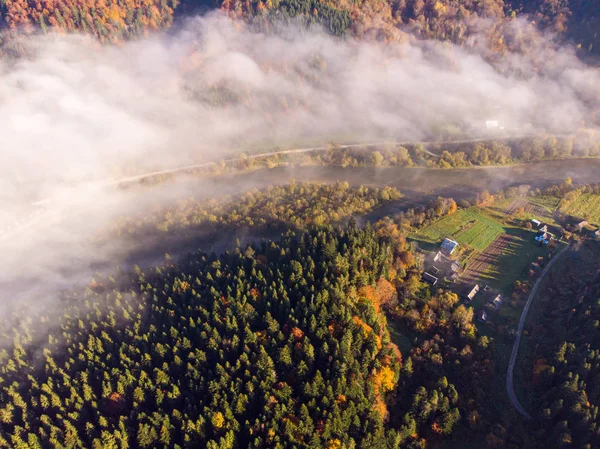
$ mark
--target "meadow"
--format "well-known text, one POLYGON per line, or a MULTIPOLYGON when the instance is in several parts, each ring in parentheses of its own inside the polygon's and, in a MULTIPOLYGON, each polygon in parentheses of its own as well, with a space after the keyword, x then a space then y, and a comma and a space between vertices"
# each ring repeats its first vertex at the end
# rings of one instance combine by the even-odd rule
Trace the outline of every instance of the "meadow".
POLYGON ((472 208, 460 210, 454 214, 446 216, 434 222, 411 236, 416 240, 424 241, 430 243, 439 243, 445 238, 450 238, 457 241, 461 246, 473 249, 477 251, 484 251, 498 236, 504 232, 502 225, 491 218, 485 215, 477 208, 472 208))

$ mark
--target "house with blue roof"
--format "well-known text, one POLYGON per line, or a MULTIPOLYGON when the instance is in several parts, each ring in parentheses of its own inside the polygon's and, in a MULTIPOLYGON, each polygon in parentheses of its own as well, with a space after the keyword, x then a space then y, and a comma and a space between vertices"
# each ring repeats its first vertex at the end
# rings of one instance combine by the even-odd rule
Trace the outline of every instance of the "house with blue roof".
POLYGON ((446 256, 450 256, 456 249, 459 246, 457 242, 447 238, 445 238, 441 245, 441 250, 446 256))

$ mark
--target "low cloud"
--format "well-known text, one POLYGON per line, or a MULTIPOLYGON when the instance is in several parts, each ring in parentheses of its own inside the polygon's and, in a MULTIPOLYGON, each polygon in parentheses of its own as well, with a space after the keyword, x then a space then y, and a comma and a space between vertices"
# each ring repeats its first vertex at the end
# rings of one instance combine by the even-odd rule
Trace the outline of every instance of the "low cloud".
MULTIPOLYGON (((63 260, 85 271, 100 260, 110 260, 120 251, 96 250, 86 243, 90 235, 114 216, 128 211, 132 204, 142 205, 109 189, 93 191, 69 191, 70 202, 59 211, 61 225, 47 228, 45 222, 29 228, 34 200, 59 197, 69 186, 226 157, 236 150, 255 150, 283 146, 311 145, 324 141, 417 140, 435 138, 442 128, 451 126, 467 137, 486 133, 485 120, 497 120, 508 134, 519 135, 525 130, 560 134, 573 133, 582 127, 595 128, 599 120, 600 72, 578 60, 572 49, 555 45, 544 36, 532 34, 531 46, 537 51, 508 53, 493 59, 474 40, 466 49, 446 43, 410 39, 392 44, 337 39, 318 31, 289 28, 265 34, 215 13, 190 20, 181 30, 115 46, 103 46, 84 36, 58 35, 22 38, 27 57, 0 60, 0 133, 3 137, 0 158, 0 206, 5 212, 0 227, 9 236, 17 226, 25 230, 1 243, 12 254, 4 260, 0 283, 11 298, 21 272, 33 273, 46 280, 63 279, 65 285, 72 280, 58 273, 63 260)), ((516 33, 531 29, 519 20, 510 23, 516 33)), ((210 185, 204 185, 204 194, 211 194, 210 185)))

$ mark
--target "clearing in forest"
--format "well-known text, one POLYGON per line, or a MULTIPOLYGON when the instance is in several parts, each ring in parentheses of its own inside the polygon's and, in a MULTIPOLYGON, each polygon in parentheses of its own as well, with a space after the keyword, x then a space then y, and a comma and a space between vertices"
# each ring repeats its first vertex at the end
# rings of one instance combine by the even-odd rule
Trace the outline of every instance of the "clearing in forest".
POLYGON ((455 240, 464 247, 472 248, 477 251, 484 251, 504 230, 501 224, 481 213, 477 207, 460 210, 454 214, 446 216, 436 221, 430 225, 420 230, 412 236, 416 240, 423 241, 436 244, 441 242, 444 238, 450 238, 455 240))

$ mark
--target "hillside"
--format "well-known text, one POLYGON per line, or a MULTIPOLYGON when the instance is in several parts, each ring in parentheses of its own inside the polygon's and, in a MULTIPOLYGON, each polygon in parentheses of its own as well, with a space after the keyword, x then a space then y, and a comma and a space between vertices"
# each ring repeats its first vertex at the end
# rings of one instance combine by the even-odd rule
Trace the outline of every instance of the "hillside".
POLYGON ((47 448, 206 447, 210 448, 283 447, 323 448, 362 447, 367 448, 424 447, 427 440, 439 441, 452 435, 486 432, 487 411, 476 409, 487 394, 485 380, 491 368, 486 340, 477 336, 470 313, 453 294, 440 292, 433 297, 420 283, 408 245, 392 228, 358 230, 352 222, 346 229, 322 229, 217 256, 197 253, 179 266, 168 265, 146 273, 139 271, 132 277, 97 279, 82 293, 65 296, 61 311, 49 310, 16 323, 2 339, 0 378, 0 448, 47 448), (396 310, 407 337, 418 334, 420 343, 404 354, 390 341, 384 310, 396 310), (59 328, 40 340, 50 320, 59 323, 59 328))
POLYGON ((600 18, 600 6, 597 2, 542 0, 527 2, 520 0, 488 0, 484 1, 464 0, 363 0, 356 2, 333 0, 326 2, 311 0, 220 0, 216 2, 192 0, 159 0, 129 1, 118 0, 96 3, 67 0, 50 1, 28 0, 5 0, 0 5, 0 12, 5 29, 40 30, 44 32, 55 29, 90 33, 102 41, 115 42, 146 34, 151 31, 169 29, 175 17, 213 8, 221 9, 233 17, 249 20, 266 30, 275 22, 297 19, 306 24, 321 24, 332 34, 339 36, 347 35, 384 40, 400 40, 406 31, 420 37, 466 44, 469 37, 485 35, 489 49, 499 54, 510 48, 524 50, 528 39, 510 26, 510 20, 520 14, 526 14, 541 27, 575 43, 584 52, 599 52, 597 25, 600 18))

